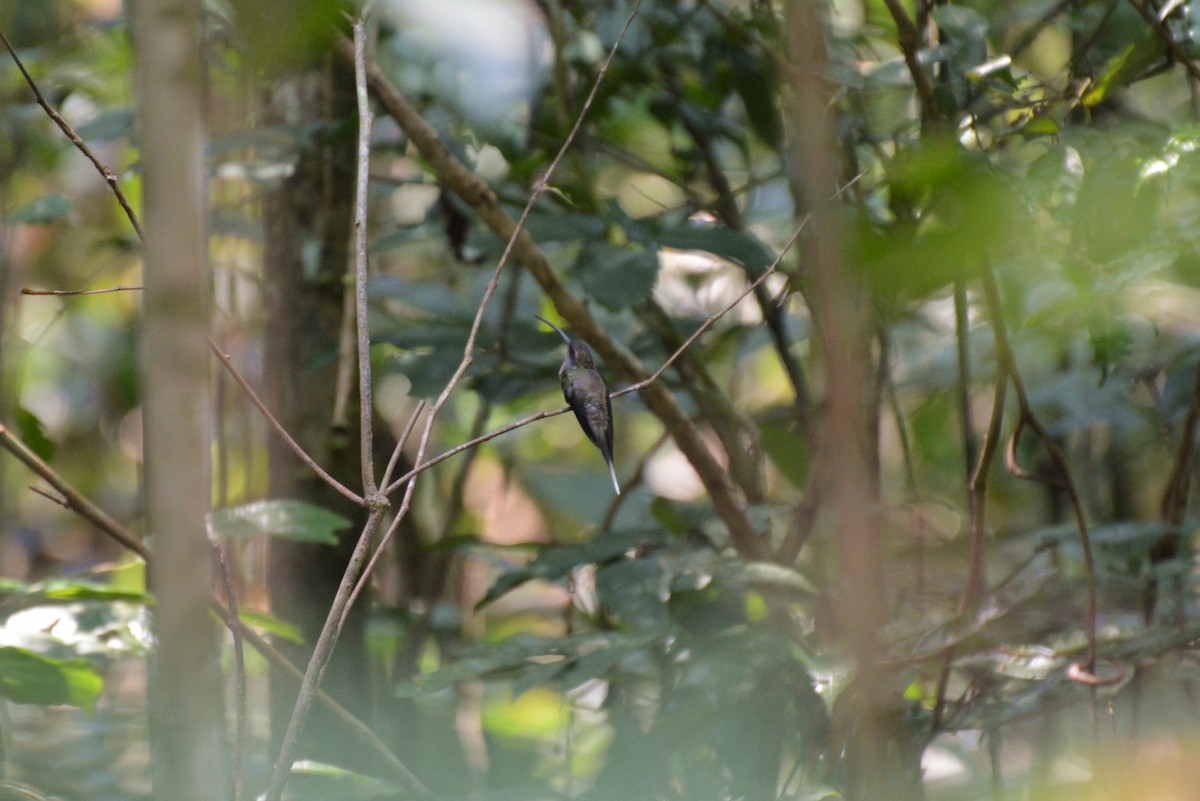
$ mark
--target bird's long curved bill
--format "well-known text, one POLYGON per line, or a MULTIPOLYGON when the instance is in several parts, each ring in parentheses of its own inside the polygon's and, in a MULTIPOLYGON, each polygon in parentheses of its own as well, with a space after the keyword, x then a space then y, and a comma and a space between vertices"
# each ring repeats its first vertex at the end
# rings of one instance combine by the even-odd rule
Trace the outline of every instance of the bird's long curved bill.
POLYGON ((555 330, 562 338, 566 343, 570 344, 570 338, 562 330, 552 323, 539 315, 535 315, 535 318, 545 323, 555 330))

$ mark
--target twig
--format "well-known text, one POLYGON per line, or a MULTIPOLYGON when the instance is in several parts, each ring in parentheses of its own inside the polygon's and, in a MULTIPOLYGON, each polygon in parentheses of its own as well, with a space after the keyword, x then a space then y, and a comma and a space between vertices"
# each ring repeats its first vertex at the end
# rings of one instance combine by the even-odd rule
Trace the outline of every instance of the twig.
POLYGON ((209 342, 211 349, 246 394, 250 401, 260 412, 274 431, 278 434, 300 460, 331 487, 356 505, 365 506, 365 500, 338 481, 311 458, 272 413, 247 381, 233 365, 230 357, 210 337, 209 342))
POLYGON ((900 47, 906 64, 912 78, 925 121, 937 131, 943 127, 941 116, 937 106, 934 90, 929 75, 920 61, 921 38, 920 33, 899 0, 883 0, 896 25, 897 31, 897 42, 900 47))
MULTIPOLYGON (((387 542, 385 538, 374 551, 351 594, 339 625, 344 626, 348 615, 359 595, 369 580, 371 574, 378 560, 384 552, 387 542)), ((382 482, 387 481, 393 469, 400 454, 407 443, 425 406, 423 399, 411 416, 395 448, 382 482)))
POLYGON ((19 294, 30 296, 64 296, 87 295, 127 291, 140 291, 145 288, 142 286, 116 286, 114 287, 86 290, 38 290, 27 288, 22 288, 19 294))
POLYGON ((1094 673, 1096 661, 1098 609, 1094 558, 1084 510, 1069 467, 1061 449, 1033 412, 1021 377, 1018 371, 1008 338, 1001 300, 991 265, 985 260, 981 267, 981 279, 994 333, 997 362, 1010 378, 1018 401, 1019 415, 1017 423, 1009 442, 1007 462, 1010 469, 1017 477, 1058 486, 1065 492, 1072 507, 1084 560, 1087 607, 1085 626, 1087 639, 1084 670, 1090 674, 1094 673), (1057 476, 1043 477, 1021 469, 1015 458, 1016 443, 1025 426, 1034 432, 1053 464, 1057 476))
MULTIPOLYGON (((1181 431, 1174 464, 1160 503, 1160 518, 1171 528, 1151 547, 1150 560, 1153 566, 1177 556, 1182 539, 1181 528, 1186 511, 1189 493, 1193 475, 1196 445, 1197 425, 1200 421, 1200 366, 1198 368, 1188 409, 1181 431)), ((1147 580, 1143 605, 1144 620, 1148 625, 1153 619, 1158 596, 1158 581, 1152 574, 1147 580)))
POLYGON ((23 442, 9 431, 4 425, 0 423, 0 446, 7 450, 48 483, 61 495, 65 506, 85 518, 103 532, 145 561, 149 561, 149 551, 147 547, 107 514, 59 476, 57 472, 47 464, 23 442))
MULTIPOLYGON (((390 481, 404 448, 409 440, 419 418, 426 408, 427 403, 426 399, 421 399, 411 414, 408 422, 401 436, 397 442, 380 482, 381 486, 387 487, 390 481)), ((385 493, 391 493, 389 488, 385 493)))
MULTIPOLYGON (((430 792, 408 767, 398 759, 371 728, 325 691, 318 689, 314 697, 329 711, 355 734, 386 769, 391 778, 410 788, 421 798, 436 801, 437 796, 430 792)), ((286 657, 250 628, 243 628, 244 639, 261 654, 275 668, 299 685, 305 675, 286 657)), ((214 610, 223 617, 223 607, 214 601, 214 610)))
POLYGON ((356 92, 359 104, 359 161, 356 188, 355 231, 356 314, 360 388, 360 412, 363 437, 361 458, 365 500, 369 513, 347 565, 306 668, 299 692, 277 754, 266 796, 267 801, 279 801, 290 774, 296 745, 324 673, 343 627, 346 612, 364 568, 372 540, 389 505, 386 496, 379 493, 374 477, 371 435, 370 353, 367 334, 365 214, 369 138, 372 118, 366 94, 366 35, 364 19, 360 14, 353 22, 353 42, 356 92))
MULTIPOLYGON (((968 484, 969 520, 971 543, 968 577, 959 606, 959 614, 963 614, 982 597, 985 580, 983 572, 983 548, 986 531, 985 509, 987 477, 999 446, 1008 381, 1008 371, 998 360, 991 415, 979 457, 971 473, 968 484)), ((931 719, 929 739, 940 733, 945 707, 945 698, 955 651, 953 644, 944 653, 931 719)), ((993 588, 993 592, 999 592, 1008 579, 993 588)))
POLYGON ((0 38, 8 52, 34 94, 37 102, 51 119, 70 140, 81 153, 91 161, 109 186, 131 223, 140 241, 144 241, 145 237, 137 216, 121 188, 117 177, 91 150, 87 145, 75 132, 71 126, 47 101, 4 33, 0 30, 0 38))
MULTIPOLYGON (((106 513, 76 490, 0 423, 0 446, 9 451, 62 495, 64 505, 89 522, 104 534, 141 557, 149 567, 151 562, 149 549, 106 513)), ((339 719, 349 726, 380 760, 391 776, 413 788, 424 798, 435 798, 412 773, 382 742, 370 728, 324 691, 317 690, 316 698, 339 719)), ((242 634, 245 641, 288 677, 298 681, 303 675, 295 665, 269 643, 251 629, 243 627, 242 634)), ((228 618, 229 614, 224 605, 214 598, 210 602, 211 608, 223 620, 228 618)))
POLYGON ((354 23, 355 65, 355 82, 358 116, 358 137, 353 249, 355 301, 355 320, 357 328, 357 346, 359 385, 360 431, 360 455, 364 497, 370 498, 377 493, 378 487, 374 473, 373 447, 373 415, 367 285, 367 212, 371 134, 374 119, 366 84, 366 45, 364 21, 361 15, 354 23))
POLYGON ((1187 51, 1175 38, 1167 26, 1147 4, 1138 0, 1129 0, 1130 3, 1148 25, 1152 27, 1156 34, 1163 42, 1175 59, 1182 64, 1189 75, 1194 80, 1200 80, 1200 68, 1187 51))

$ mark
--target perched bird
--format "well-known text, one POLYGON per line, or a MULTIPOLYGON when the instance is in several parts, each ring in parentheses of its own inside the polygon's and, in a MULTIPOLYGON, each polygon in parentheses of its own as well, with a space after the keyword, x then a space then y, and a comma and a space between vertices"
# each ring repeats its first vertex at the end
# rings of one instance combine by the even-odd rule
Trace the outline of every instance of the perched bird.
POLYGON ((620 490, 613 463, 613 421, 610 396, 607 386, 596 368, 591 351, 584 342, 571 338, 558 327, 541 317, 536 317, 559 333, 567 345, 567 353, 559 371, 559 375, 565 399, 572 409, 585 434, 601 452, 607 464, 614 488, 619 496, 620 490))

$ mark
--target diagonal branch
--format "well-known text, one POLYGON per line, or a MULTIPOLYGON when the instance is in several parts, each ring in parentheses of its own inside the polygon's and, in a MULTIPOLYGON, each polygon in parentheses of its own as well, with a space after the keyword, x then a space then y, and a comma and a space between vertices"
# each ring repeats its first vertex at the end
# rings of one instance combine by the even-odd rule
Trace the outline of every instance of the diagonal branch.
MULTIPOLYGON (((96 527, 99 531, 138 555, 151 568, 151 551, 124 527, 84 496, 41 459, 23 442, 0 423, 0 446, 11 453, 36 474, 57 490, 65 501, 65 505, 96 527)), ((323 691, 317 691, 316 699, 349 727, 388 770, 389 774, 398 781, 413 788, 421 798, 433 798, 432 794, 424 788, 408 768, 384 745, 370 728, 323 691)), ((303 675, 291 661, 250 628, 241 627, 242 638, 291 679, 298 681, 303 675)), ((210 602, 212 610, 223 620, 228 620, 230 613, 218 600, 212 598, 210 602)))
POLYGON ((35 96, 37 102, 51 119, 83 155, 90 160, 110 187, 118 202, 126 214, 140 241, 144 242, 145 236, 138 218, 120 186, 116 174, 104 164, 75 132, 69 123, 47 101, 4 33, 0 30, 0 39, 35 96))
POLYGON ((358 506, 366 505, 364 499, 342 484, 310 457, 273 414, 247 381, 233 365, 230 357, 214 341, 209 339, 210 348, 246 394, 250 401, 260 412, 271 427, 283 440, 298 458, 333 489, 358 506))

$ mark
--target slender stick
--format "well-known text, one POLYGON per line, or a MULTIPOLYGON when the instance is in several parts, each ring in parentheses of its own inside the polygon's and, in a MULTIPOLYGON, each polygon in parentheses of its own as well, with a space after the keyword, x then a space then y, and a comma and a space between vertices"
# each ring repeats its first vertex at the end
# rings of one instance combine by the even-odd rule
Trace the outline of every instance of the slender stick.
POLYGON ((24 443, 10 432, 8 428, 0 423, 0 446, 7 450, 48 483, 61 495, 65 506, 83 517, 113 539, 148 562, 150 553, 146 545, 68 483, 24 443))
POLYGON ((118 202, 125 212, 139 239, 144 242, 145 236, 137 216, 121 188, 116 174, 105 165, 76 133, 68 122, 47 101, 4 33, 0 30, 0 38, 8 52, 34 94, 37 102, 51 119, 70 140, 81 153, 90 160, 110 187, 118 202))
POLYGON ((38 290, 27 288, 22 288, 19 294, 30 296, 64 296, 87 295, 101 294, 128 291, 140 291, 145 288, 142 286, 117 286, 112 287, 84 290, 38 290))
POLYGON ((1019 418, 1009 441, 1006 461, 1011 472, 1019 478, 1053 484, 1065 492, 1072 507, 1084 560, 1087 607, 1085 626, 1087 641, 1083 670, 1088 674, 1094 674, 1096 663, 1098 607, 1094 556, 1083 506, 1068 464, 1060 447, 1033 412, 1009 342, 999 292, 991 265, 985 261, 981 267, 982 285, 994 332, 997 362, 1011 379, 1019 407, 1019 418), (1020 469, 1015 457, 1016 444, 1025 426, 1034 432, 1055 467, 1055 476, 1045 477, 1020 469))
POLYGON ((277 419, 247 381, 233 365, 230 356, 226 353, 210 338, 209 343, 211 349, 246 394, 250 401, 260 412, 274 431, 278 434, 300 460, 331 487, 352 502, 360 506, 365 505, 365 499, 343 485, 325 470, 311 457, 304 450, 277 419))
POLYGON ((363 18, 359 16, 354 25, 355 63, 355 82, 358 116, 359 116, 353 248, 355 307, 359 384, 360 429, 360 455, 364 497, 370 498, 378 489, 374 472, 373 445, 373 415, 367 285, 367 213, 371 133, 374 118, 366 85, 366 60, 365 27, 363 18))

